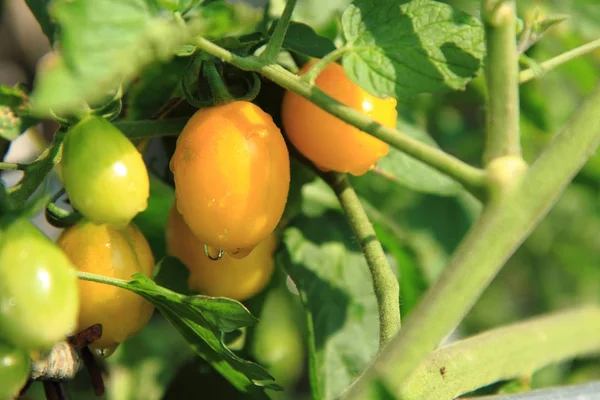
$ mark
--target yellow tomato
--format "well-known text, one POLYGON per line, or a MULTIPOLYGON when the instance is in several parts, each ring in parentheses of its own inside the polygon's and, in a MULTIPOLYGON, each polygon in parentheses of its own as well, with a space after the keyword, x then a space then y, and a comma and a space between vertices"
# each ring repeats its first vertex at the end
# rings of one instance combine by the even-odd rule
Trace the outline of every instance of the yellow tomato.
POLYGON ((236 101, 228 104, 199 110, 189 121, 178 139, 176 149, 170 164, 175 180, 177 207, 191 230, 201 243, 220 249, 240 258, 245 256, 271 233, 281 218, 287 199, 290 177, 289 155, 283 137, 271 117, 254 104, 243 101, 236 101))
MULTIPOLYGON (((363 175, 382 157, 388 153, 389 145, 365 133, 333 116, 294 92, 286 91, 282 106, 282 116, 284 129, 291 142, 302 154, 323 170, 328 171, 348 172, 354 175, 363 175)), ((397 119, 396 100, 392 98, 381 99, 368 93, 350 80, 341 65, 332 62, 320 73, 315 82, 316 86, 335 99, 371 118, 382 125, 395 128, 397 119)), ((310 62, 299 71, 302 76, 315 62, 310 62)))
POLYGON ((195 237, 175 207, 173 205, 169 215, 167 227, 167 251, 172 255, 180 259, 190 271, 188 284, 191 290, 215 297, 226 297, 241 301, 246 300, 262 290, 268 283, 274 268, 273 253, 277 245, 273 233, 262 242, 246 257, 242 259, 234 258, 225 253, 219 261, 210 260, 204 253, 202 241, 195 237))
MULTIPOLYGON (((134 273, 143 273, 150 278, 154 265, 154 259, 150 248, 145 238, 135 225, 131 224, 122 229, 118 230, 107 225, 97 225, 90 222, 82 222, 64 230, 57 242, 78 270, 114 278, 129 280, 134 273)), ((102 324, 103 332, 101 338, 90 346, 94 349, 103 350, 110 350, 144 327, 150 318, 154 309, 153 305, 135 293, 109 285, 79 280, 80 306, 78 332, 96 324, 102 324)))

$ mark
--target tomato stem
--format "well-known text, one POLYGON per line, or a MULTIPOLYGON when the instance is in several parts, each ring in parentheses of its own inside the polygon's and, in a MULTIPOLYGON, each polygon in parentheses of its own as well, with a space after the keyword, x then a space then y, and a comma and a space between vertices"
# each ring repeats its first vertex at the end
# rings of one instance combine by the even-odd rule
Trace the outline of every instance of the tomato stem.
POLYGON ((311 85, 314 85, 314 83, 319 74, 331 63, 336 61, 342 57, 350 48, 348 47, 341 47, 331 52, 322 58, 313 65, 310 68, 300 79, 311 85))
POLYGON ((214 63, 210 61, 204 61, 202 68, 202 72, 203 76, 207 79, 213 96, 213 101, 215 105, 221 105, 226 104, 234 100, 233 96, 229 92, 223 78, 217 69, 214 63))
POLYGON ((297 0, 288 0, 282 14, 268 43, 264 52, 259 57, 264 64, 269 64, 274 63, 282 47, 284 40, 290 21, 297 0))
POLYGON ((486 140, 484 156, 484 165, 488 164, 495 158, 505 156, 521 156, 519 120, 519 70, 517 42, 515 37, 516 27, 516 2, 512 0, 482 0, 482 13, 485 29, 487 49, 487 60, 485 66, 485 77, 488 88, 487 105, 487 119, 486 140))
POLYGON ((319 174, 330 186, 334 191, 339 200, 347 218, 349 224, 356 235, 362 249, 371 273, 375 295, 377 299, 379 313, 380 335, 380 349, 390 342, 399 330, 401 325, 398 279, 391 268, 371 223, 356 193, 348 179, 345 173, 328 172, 319 174))

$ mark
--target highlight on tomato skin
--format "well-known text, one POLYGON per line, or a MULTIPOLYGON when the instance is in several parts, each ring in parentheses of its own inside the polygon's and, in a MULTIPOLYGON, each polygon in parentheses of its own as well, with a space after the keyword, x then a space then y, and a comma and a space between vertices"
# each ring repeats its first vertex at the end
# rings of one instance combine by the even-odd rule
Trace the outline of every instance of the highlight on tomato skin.
POLYGON ((66 255, 26 218, 0 218, 0 339, 20 348, 36 351, 47 349, 73 332, 76 326, 80 299, 78 295, 76 270, 66 255))
POLYGON ((66 133, 60 170, 69 199, 73 206, 87 218, 98 224, 110 224, 117 228, 124 228, 140 212, 147 208, 149 193, 149 176, 141 154, 129 139, 113 125, 103 118, 92 116, 81 120, 66 133))
POLYGON ((190 272, 188 285, 191 290, 213 297, 228 297, 239 301, 243 301, 253 296, 266 287, 272 275, 274 268, 274 260, 273 256, 276 246, 275 237, 273 233, 256 246, 254 250, 246 257, 242 259, 237 259, 225 253, 219 261, 210 260, 204 253, 203 249, 204 243, 193 234, 174 204, 169 213, 166 232, 167 252, 180 259, 190 272))
POLYGON ((242 258, 248 255, 256 245, 268 237, 281 219, 288 195, 290 180, 290 167, 289 156, 285 141, 279 129, 274 123, 271 116, 252 103, 244 101, 235 101, 228 104, 199 110, 193 115, 178 138, 175 152, 169 164, 174 175, 177 207, 194 235, 204 244, 218 250, 224 250, 232 256, 242 258))
MULTIPOLYGON (((98 225, 85 220, 64 230, 57 240, 57 244, 61 247, 78 270, 118 279, 130 280, 133 274, 142 273, 151 278, 155 262, 149 245, 144 236, 133 223, 122 229, 116 229, 108 224, 98 225)), ((105 284, 79 280, 80 306, 77 333, 95 324, 102 324, 103 333, 100 339, 92 343, 90 347, 105 356, 110 355, 119 344, 143 328, 149 320, 154 310, 154 306, 142 297, 128 290, 105 284)))
POLYGON ((0 399, 11 399, 16 398, 19 393, 26 383, 29 377, 30 363, 30 359, 29 355, 25 350, 17 348, 6 342, 0 340, 0 399))
MULTIPOLYGON (((292 91, 285 91, 282 107, 282 120, 285 133, 295 147, 306 157, 322 170, 327 171, 348 172, 354 175, 364 175, 379 159, 387 154, 389 150, 388 144, 344 122, 292 91)), ((320 73, 315 82, 316 86, 332 97, 387 127, 395 128, 397 119, 396 100, 392 98, 379 98, 370 94, 350 80, 342 66, 336 63, 331 63, 320 73)), ((298 74, 303 75, 317 61, 314 60, 303 66, 298 74)))

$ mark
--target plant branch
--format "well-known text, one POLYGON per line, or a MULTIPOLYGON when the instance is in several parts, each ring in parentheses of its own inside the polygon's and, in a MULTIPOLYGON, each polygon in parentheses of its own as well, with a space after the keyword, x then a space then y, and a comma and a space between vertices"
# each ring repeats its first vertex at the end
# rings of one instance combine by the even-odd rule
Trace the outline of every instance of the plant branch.
POLYGON ((260 55, 260 59, 264 62, 268 64, 274 63, 281 49, 290 21, 297 0, 287 0, 285 7, 282 14, 268 43, 264 52, 260 55))
POLYGON ((175 136, 181 133, 189 118, 178 118, 176 119, 152 120, 130 121, 119 121, 113 123, 124 135, 131 139, 161 136, 175 136))
POLYGON ((256 71, 284 88, 295 92, 317 105, 329 113, 417 159, 426 163, 460 183, 475 196, 482 198, 486 183, 484 171, 471 166, 441 150, 428 145, 398 131, 381 125, 370 118, 332 98, 318 88, 303 81, 296 75, 277 65, 265 65, 255 57, 240 57, 217 45, 203 38, 198 38, 196 44, 199 49, 243 70, 256 71))
POLYGON ((519 118, 518 53, 515 35, 516 29, 516 7, 515 0, 482 0, 482 12, 486 35, 487 57, 485 68, 485 74, 488 90, 487 132, 484 156, 484 161, 486 165, 495 158, 505 156, 521 156, 519 125, 519 118))
MULTIPOLYGON (((539 70, 540 68, 543 74, 577 57, 591 52, 600 48, 600 39, 598 39, 566 52, 546 61, 539 64, 539 70)), ((519 72, 519 83, 525 83, 535 78, 541 76, 533 67, 519 72)))
POLYGON ((77 273, 78 278, 82 280, 110 285, 129 290, 129 282, 125 280, 121 279, 108 277, 91 273, 79 271, 77 273))
POLYGON ((0 170, 18 170, 25 171, 27 168, 27 164, 11 163, 4 162, 0 162, 0 170))
POLYGON ((460 395, 499 381, 528 376, 538 369, 552 363, 600 351, 600 307, 587 307, 548 315, 485 332, 469 338, 455 342, 434 352, 419 365, 397 394, 399 398, 412 399, 454 399, 460 395))
POLYGON ((350 183, 346 174, 330 172, 320 174, 335 192, 346 215, 347 219, 359 242, 370 270, 373 282, 373 286, 378 305, 380 330, 380 349, 384 347, 396 334, 400 328, 399 288, 398 279, 393 272, 388 262, 382 247, 376 236, 374 229, 356 193, 350 183))
POLYGON ((458 325, 502 266, 550 209, 564 189, 590 156, 594 153, 600 142, 600 85, 599 83, 560 133, 556 135, 547 148, 524 175, 521 180, 488 205, 477 222, 473 225, 437 281, 426 293, 421 301, 404 322, 403 328, 348 394, 348 398, 365 398, 369 382, 378 377, 392 393, 398 393, 408 377, 431 350, 437 347, 444 337, 458 325))

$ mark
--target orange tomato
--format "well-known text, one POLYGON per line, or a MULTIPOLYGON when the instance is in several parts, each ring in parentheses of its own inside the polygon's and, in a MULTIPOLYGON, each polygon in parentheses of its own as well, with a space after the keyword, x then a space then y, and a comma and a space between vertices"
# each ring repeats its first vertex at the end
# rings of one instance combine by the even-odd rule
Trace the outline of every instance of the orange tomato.
MULTIPOLYGON (((363 132, 321 109, 301 96, 288 90, 284 96, 282 107, 282 115, 284 130, 290 140, 299 151, 321 169, 327 171, 349 172, 354 175, 363 175, 382 157, 388 153, 389 146, 375 137, 363 132)), ((342 66, 336 63, 331 63, 320 73, 315 82, 316 86, 335 99, 356 110, 385 126, 395 128, 397 119, 396 100, 392 98, 383 99, 373 96, 351 81, 346 74, 342 66)), ((314 61, 305 65, 300 71, 301 76, 314 64, 314 61)))

